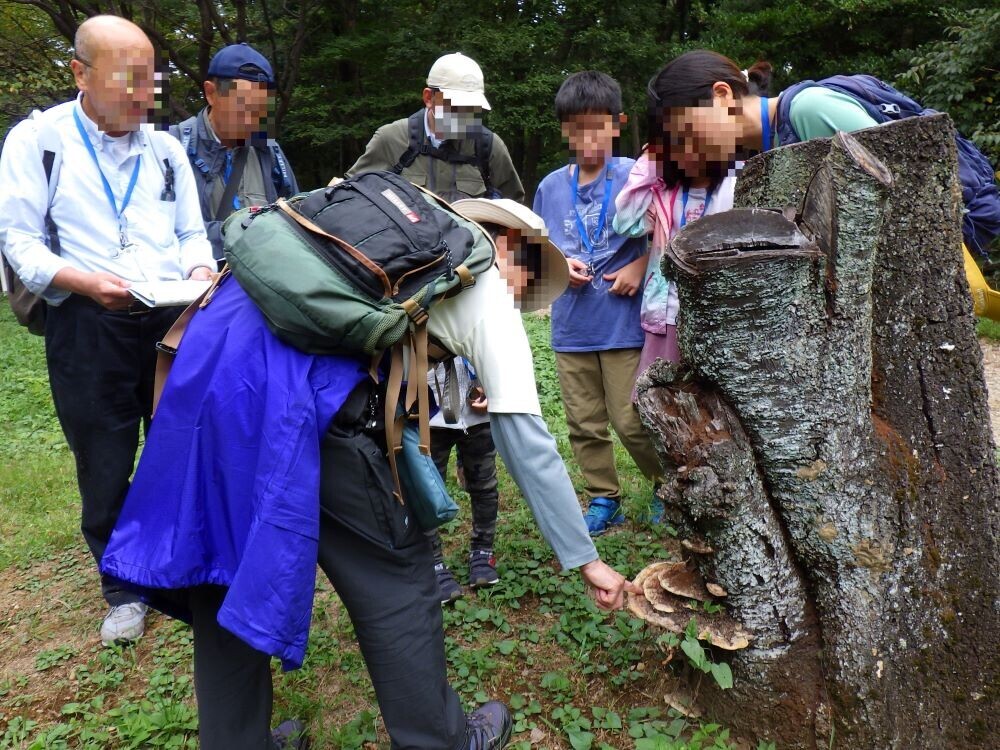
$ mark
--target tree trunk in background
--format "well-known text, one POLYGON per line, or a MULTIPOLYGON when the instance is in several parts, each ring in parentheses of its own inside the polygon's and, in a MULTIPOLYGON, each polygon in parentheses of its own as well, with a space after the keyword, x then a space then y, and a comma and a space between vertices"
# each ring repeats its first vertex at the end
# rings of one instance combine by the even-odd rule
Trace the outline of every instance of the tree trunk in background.
POLYGON ((700 702, 710 715, 746 737, 774 740, 779 748, 994 748, 1000 674, 1000 511, 997 470, 979 347, 960 255, 960 201, 951 121, 943 116, 910 119, 854 134, 777 149, 749 162, 737 186, 738 206, 789 208, 816 246, 810 255, 766 238, 702 234, 693 222, 670 249, 689 271, 666 268, 678 281, 682 312, 678 330, 685 366, 655 365, 640 380, 639 408, 671 476, 662 493, 680 532, 714 551, 694 558, 703 575, 728 589, 727 608, 755 636, 750 648, 733 655, 734 689, 725 692, 702 685, 700 702))

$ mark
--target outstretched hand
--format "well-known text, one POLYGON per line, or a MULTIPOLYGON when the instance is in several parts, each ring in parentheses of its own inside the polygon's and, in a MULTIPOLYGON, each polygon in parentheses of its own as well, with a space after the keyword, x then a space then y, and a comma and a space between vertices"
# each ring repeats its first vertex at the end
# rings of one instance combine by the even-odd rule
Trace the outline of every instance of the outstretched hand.
POLYGON ((586 585, 593 590, 596 604, 600 608, 606 610, 616 610, 624 607, 624 593, 641 593, 641 589, 605 563, 600 558, 584 565, 580 569, 586 585))

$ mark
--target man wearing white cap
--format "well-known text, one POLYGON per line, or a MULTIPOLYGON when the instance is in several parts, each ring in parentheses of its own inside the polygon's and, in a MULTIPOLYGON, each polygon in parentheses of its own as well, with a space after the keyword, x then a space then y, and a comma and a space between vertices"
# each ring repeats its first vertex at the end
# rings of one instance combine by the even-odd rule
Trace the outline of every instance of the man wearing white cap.
POLYGON ((423 93, 424 108, 408 117, 380 127, 369 142, 364 153, 346 173, 347 177, 374 170, 390 170, 450 201, 471 197, 508 198, 521 202, 524 198, 524 190, 504 141, 482 124, 482 113, 491 109, 485 96, 482 70, 474 60, 460 53, 441 56, 431 67, 423 93))

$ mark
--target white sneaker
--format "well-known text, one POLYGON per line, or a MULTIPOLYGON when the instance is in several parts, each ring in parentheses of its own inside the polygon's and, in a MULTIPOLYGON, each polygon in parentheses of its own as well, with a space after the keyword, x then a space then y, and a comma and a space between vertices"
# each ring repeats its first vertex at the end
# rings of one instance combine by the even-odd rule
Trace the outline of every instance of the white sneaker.
POLYGON ((105 618, 101 628, 101 638, 103 645, 108 646, 116 643, 133 641, 139 638, 144 632, 144 621, 148 606, 140 602, 133 602, 121 605, 112 606, 105 618))

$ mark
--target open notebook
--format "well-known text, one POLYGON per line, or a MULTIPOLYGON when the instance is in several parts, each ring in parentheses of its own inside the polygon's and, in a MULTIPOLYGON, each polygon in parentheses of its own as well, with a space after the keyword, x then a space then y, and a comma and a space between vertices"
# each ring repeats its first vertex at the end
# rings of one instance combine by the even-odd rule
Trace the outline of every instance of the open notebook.
POLYGON ((175 280, 173 281, 143 282, 133 282, 128 291, 141 302, 150 307, 186 306, 195 300, 211 285, 212 281, 188 280, 175 280))

